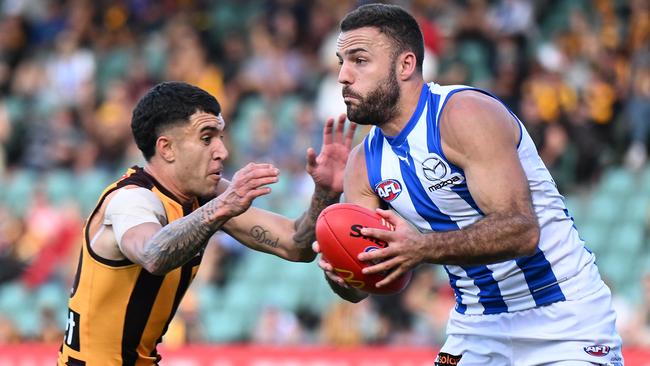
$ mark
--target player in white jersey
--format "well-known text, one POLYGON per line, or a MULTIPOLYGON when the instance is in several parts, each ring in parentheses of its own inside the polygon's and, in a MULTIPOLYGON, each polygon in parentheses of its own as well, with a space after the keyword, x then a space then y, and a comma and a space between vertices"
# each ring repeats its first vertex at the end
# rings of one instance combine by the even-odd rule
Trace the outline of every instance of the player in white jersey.
MULTIPOLYGON (((435 365, 622 365, 621 340, 616 331, 610 291, 601 279, 592 254, 584 246, 549 173, 542 162, 528 133, 515 115, 488 93, 469 87, 426 84, 422 77, 423 44, 421 32, 414 18, 398 6, 374 4, 358 8, 343 19, 337 43, 337 55, 341 64, 339 79, 350 120, 373 127, 363 143, 354 148, 347 165, 344 187, 346 200, 373 209, 395 226, 395 231, 364 228, 361 233, 389 242, 387 248, 358 255, 360 260, 377 263, 365 269, 366 273, 391 272, 378 286, 385 285, 421 263, 444 264, 458 303, 451 315, 447 329, 448 336, 435 365)), ((334 272, 330 264, 321 259, 320 264, 334 290, 346 300, 359 301, 368 295, 348 287, 334 272)))

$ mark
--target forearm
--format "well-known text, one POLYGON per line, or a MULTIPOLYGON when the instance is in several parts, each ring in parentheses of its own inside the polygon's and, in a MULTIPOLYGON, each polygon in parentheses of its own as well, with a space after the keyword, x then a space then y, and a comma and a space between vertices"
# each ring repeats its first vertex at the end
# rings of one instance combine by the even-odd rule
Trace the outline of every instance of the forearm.
POLYGON ((315 227, 318 216, 326 207, 340 201, 340 193, 334 193, 321 188, 317 186, 311 200, 310 206, 306 212, 294 222, 294 227, 295 231, 293 238, 294 246, 298 248, 304 249, 312 253, 311 249, 311 245, 315 240, 315 227))
POLYGON ((446 232, 438 232, 426 234, 428 243, 427 258, 429 262, 447 265, 476 265, 493 263, 534 254, 539 240, 539 225, 535 216, 528 216, 517 214, 510 214, 494 213, 463 229, 446 232))
POLYGON ((145 245, 142 257, 143 266, 150 272, 157 275, 163 275, 187 262, 199 252, 204 249, 210 238, 230 217, 218 213, 219 199, 214 199, 190 214, 165 226, 152 237, 145 245))

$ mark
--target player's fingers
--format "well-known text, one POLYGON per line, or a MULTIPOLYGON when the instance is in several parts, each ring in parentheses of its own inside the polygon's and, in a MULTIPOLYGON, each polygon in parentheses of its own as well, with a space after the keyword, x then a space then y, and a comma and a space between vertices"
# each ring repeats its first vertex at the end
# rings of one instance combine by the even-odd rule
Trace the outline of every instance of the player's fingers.
POLYGON ((399 266, 400 262, 398 258, 392 258, 380 262, 374 265, 363 268, 362 271, 363 274, 370 274, 383 273, 391 270, 399 266))
POLYGON ((276 183, 279 179, 277 176, 267 176, 263 177, 250 179, 246 181, 244 186, 242 187, 245 189, 252 190, 260 188, 263 186, 270 184, 276 183))
POLYGON ((360 261, 367 262, 377 262, 381 261, 396 255, 392 251, 390 247, 387 248, 371 250, 367 252, 362 252, 357 255, 357 257, 360 261))
POLYGON ((312 244, 312 250, 317 253, 320 253, 320 247, 318 242, 316 241, 315 240, 312 244))
POLYGON ((307 168, 308 170, 316 166, 317 165, 316 158, 317 160, 317 155, 315 151, 311 146, 307 150, 307 156, 306 154, 307 162, 307 168))
POLYGON ((323 145, 327 145, 332 143, 332 139, 334 120, 333 118, 328 118, 323 129, 323 145))
POLYGON ((334 281, 338 286, 346 288, 349 288, 349 286, 341 277, 336 275, 331 272, 326 272, 326 274, 330 280, 334 281))
POLYGON ((274 168, 274 165, 269 163, 260 163, 250 162, 239 171, 249 171, 261 169, 269 169, 274 168))
POLYGON ((326 272, 334 273, 334 269, 333 267, 330 263, 325 260, 321 258, 318 262, 319 267, 326 272))
POLYGON ((385 241, 390 241, 391 238, 392 240, 392 231, 391 231, 387 229, 369 228, 364 227, 360 231, 363 236, 370 237, 377 239, 379 239, 385 241))
POLYGON ((261 187, 255 189, 248 192, 245 196, 246 199, 251 201, 260 196, 269 194, 273 190, 269 187, 261 187))
POLYGON ((385 221, 394 226, 396 226, 401 219, 398 215, 397 215, 391 210, 376 209, 375 212, 381 216, 385 221))
POLYGON ((342 114, 338 117, 336 125, 336 129, 333 142, 343 142, 343 134, 345 126, 345 121, 346 119, 345 114, 342 114))
POLYGON ((233 181, 238 180, 245 183, 253 179, 272 176, 277 177, 281 171, 268 163, 263 165, 253 165, 255 166, 248 165, 243 169, 237 172, 233 181))
POLYGON ((354 123, 350 123, 348 130, 345 137, 344 144, 347 147, 351 147, 358 124, 354 123))
POLYGON ((380 281, 374 285, 378 288, 385 286, 394 281, 400 276, 404 273, 406 272, 406 268, 399 266, 394 269, 390 274, 380 281))

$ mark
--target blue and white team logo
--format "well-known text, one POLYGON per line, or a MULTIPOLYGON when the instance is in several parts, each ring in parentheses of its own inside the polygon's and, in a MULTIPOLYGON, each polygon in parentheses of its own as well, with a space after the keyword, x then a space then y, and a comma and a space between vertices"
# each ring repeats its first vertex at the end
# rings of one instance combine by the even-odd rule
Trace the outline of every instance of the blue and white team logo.
POLYGON ((432 154, 431 156, 422 162, 421 167, 423 176, 429 181, 435 183, 430 186, 427 189, 431 192, 435 191, 446 186, 460 184, 464 181, 464 177, 459 173, 454 173, 450 174, 451 169, 446 161, 436 154, 432 154))
POLYGON ((384 201, 388 202, 392 201, 398 197, 402 190, 400 182, 394 179, 385 179, 376 185, 375 190, 378 196, 384 200, 384 201))

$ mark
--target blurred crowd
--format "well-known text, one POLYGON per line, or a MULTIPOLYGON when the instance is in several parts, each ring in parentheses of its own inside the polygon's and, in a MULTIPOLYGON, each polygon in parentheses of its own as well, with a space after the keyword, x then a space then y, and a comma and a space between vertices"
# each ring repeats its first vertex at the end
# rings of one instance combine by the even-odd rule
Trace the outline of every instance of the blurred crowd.
MULTIPOLYGON (((5 0, 0 3, 0 343, 28 340, 60 342, 69 285, 76 269, 83 222, 104 187, 142 159, 130 135, 131 110, 144 91, 162 80, 182 80, 207 90, 219 99, 227 125, 230 156, 226 170, 231 174, 248 161, 270 161, 280 167, 283 176, 271 195, 254 204, 295 218, 306 207, 313 187, 304 171, 306 147, 319 148, 323 121, 345 111, 337 79, 338 61, 334 53, 338 22, 346 13, 364 1, 342 0, 110 0, 5 0)), ((426 40, 425 79, 442 84, 467 84, 487 89, 503 100, 525 123, 562 193, 588 190, 609 166, 622 166, 635 173, 646 168, 650 127, 650 3, 644 0, 393 0, 416 16, 426 40)), ((369 344, 439 344, 444 338, 444 326, 454 300, 446 281, 437 269, 421 267, 407 290, 398 296, 376 297, 357 305, 334 301, 323 312, 291 311, 266 306, 243 341, 279 344, 324 343, 342 345, 369 344)), ((199 278, 170 331, 169 342, 209 342, 196 314, 201 312, 201 290, 226 286, 246 250, 222 235, 214 238, 199 278)), ((650 274, 648 270, 644 293, 619 322, 626 343, 650 346, 650 274)))

